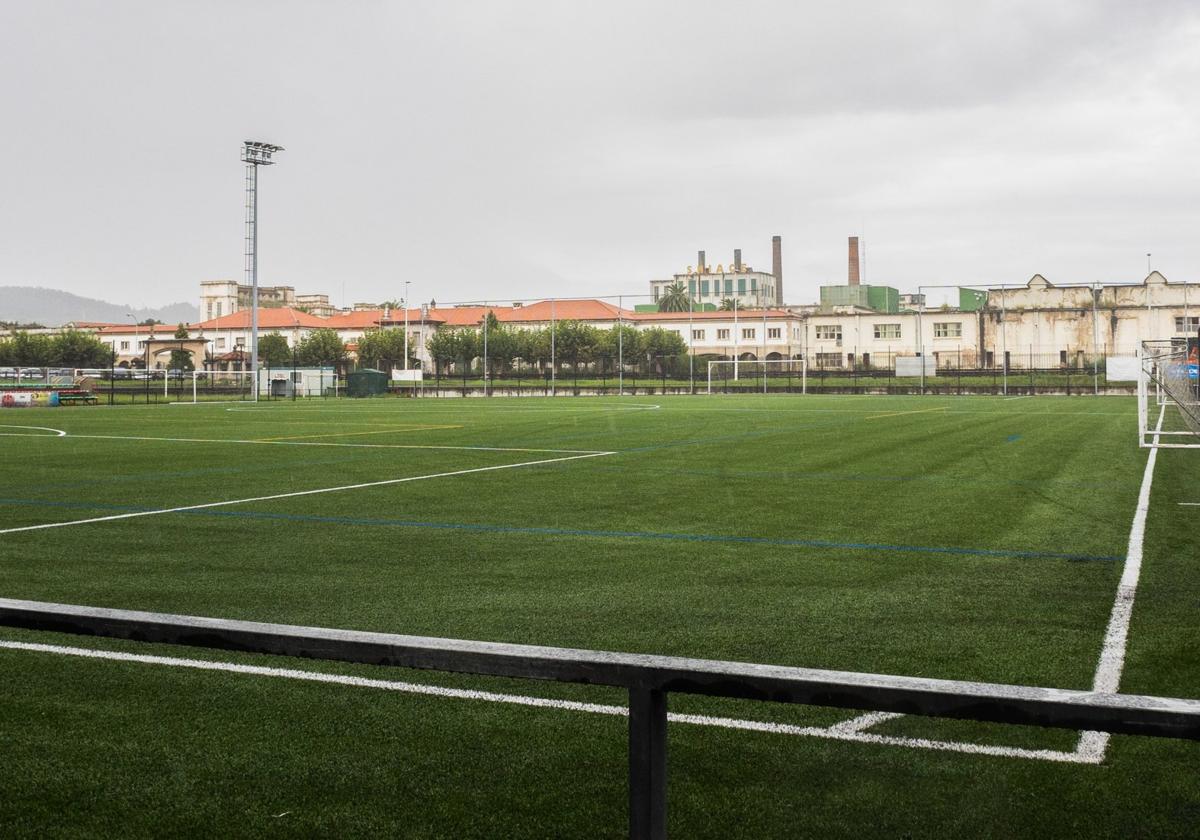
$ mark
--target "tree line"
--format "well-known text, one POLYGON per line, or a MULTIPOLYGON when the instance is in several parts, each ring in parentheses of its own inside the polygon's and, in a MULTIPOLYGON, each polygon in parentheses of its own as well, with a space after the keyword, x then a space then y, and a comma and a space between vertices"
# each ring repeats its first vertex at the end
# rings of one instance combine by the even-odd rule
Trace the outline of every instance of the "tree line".
MULTIPOLYGON (((489 312, 486 340, 486 353, 489 372, 502 375, 519 363, 547 366, 553 361, 560 369, 566 363, 577 374, 581 366, 602 372, 615 370, 620 358, 627 365, 639 366, 644 362, 662 371, 664 364, 687 353, 687 345, 678 332, 658 327, 641 330, 624 324, 605 329, 572 320, 563 320, 550 327, 531 329, 515 328, 499 324, 489 312)), ((425 347, 439 372, 450 363, 465 371, 484 358, 484 332, 482 327, 439 329, 426 342, 425 347)))
POLYGON ((39 334, 19 331, 0 339, 0 365, 9 367, 108 368, 113 358, 112 347, 88 333, 76 330, 67 330, 55 335, 39 334))
MULTIPOLYGON (((640 331, 629 325, 615 325, 608 330, 572 320, 559 321, 554 328, 522 329, 501 325, 490 312, 486 337, 488 368, 499 376, 517 364, 548 366, 552 357, 559 368, 569 364, 577 373, 582 366, 614 371, 620 356, 627 366, 647 363, 661 370, 666 360, 685 355, 688 346, 677 332, 657 327, 640 331)), ((21 332, 0 339, 0 365, 18 367, 107 368, 113 361, 113 347, 89 333, 68 329, 54 336, 21 332)), ((334 329, 317 329, 302 339, 294 348, 288 346, 286 337, 276 332, 259 337, 259 362, 270 367, 343 365, 349 352, 334 329)), ((453 364, 464 370, 473 367, 484 355, 483 328, 442 328, 428 338, 424 346, 439 370, 453 364)), ((358 340, 358 364, 383 368, 404 363, 404 335, 401 327, 369 330, 358 340)), ((172 350, 171 367, 192 368, 188 353, 172 350)), ((409 367, 416 366, 416 343, 409 340, 409 367)), ((175 338, 188 338, 187 328, 182 325, 175 331, 175 338)))

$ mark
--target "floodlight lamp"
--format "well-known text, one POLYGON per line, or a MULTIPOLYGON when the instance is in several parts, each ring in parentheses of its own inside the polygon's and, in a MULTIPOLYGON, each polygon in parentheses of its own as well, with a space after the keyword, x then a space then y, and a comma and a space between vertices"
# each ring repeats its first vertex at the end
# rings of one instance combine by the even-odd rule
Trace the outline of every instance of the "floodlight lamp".
POLYGON ((258 141, 245 140, 243 150, 242 161, 248 163, 259 165, 269 165, 273 163, 272 157, 273 153, 284 150, 282 146, 258 141))

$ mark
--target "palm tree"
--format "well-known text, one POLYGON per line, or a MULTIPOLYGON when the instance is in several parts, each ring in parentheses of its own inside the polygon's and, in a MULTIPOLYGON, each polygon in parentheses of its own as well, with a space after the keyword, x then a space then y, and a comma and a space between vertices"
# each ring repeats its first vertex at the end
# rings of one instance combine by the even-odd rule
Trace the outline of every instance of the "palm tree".
POLYGON ((659 302, 658 308, 660 312, 685 312, 691 310, 691 299, 687 289, 682 282, 677 281, 666 288, 659 302))
POLYGON ((732 298, 725 298, 721 300, 720 309, 723 311, 733 311, 736 307, 736 301, 732 298))

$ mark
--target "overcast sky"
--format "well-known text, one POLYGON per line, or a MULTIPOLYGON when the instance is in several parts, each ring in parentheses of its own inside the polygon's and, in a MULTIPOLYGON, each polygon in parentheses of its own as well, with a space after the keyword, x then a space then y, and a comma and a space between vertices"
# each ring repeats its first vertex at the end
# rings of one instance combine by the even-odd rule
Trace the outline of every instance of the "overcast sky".
POLYGON ((682 270, 705 248, 710 263, 729 262, 736 246, 752 266, 770 271, 770 236, 783 236, 786 298, 793 304, 813 301, 821 284, 846 282, 846 235, 861 234, 866 244, 866 281, 914 290, 919 283, 1016 283, 1038 271, 1052 282, 1138 281, 1146 274, 1146 252, 1171 281, 1200 281, 1200 9, 1194 2, 841 2, 837 3, 561 2, 73 2, 0 1, 0 285, 39 285, 141 306, 196 300, 201 279, 243 279, 243 176, 239 143, 251 137, 287 147, 261 176, 260 282, 331 294, 334 303, 401 297, 407 278, 413 301, 648 293, 648 280, 682 270))

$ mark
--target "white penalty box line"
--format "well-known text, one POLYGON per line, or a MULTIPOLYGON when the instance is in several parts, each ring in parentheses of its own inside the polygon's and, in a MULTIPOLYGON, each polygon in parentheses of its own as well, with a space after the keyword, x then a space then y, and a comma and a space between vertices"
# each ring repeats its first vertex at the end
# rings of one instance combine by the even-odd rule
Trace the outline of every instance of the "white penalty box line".
POLYGON ((513 463, 472 468, 421 475, 283 493, 150 510, 132 512, 74 520, 0 529, 0 535, 138 518, 283 499, 401 484, 418 481, 558 463, 615 454, 614 452, 589 452, 578 454, 513 463))
MULTIPOLYGON (((672 713, 667 716, 672 722, 734 729, 949 752, 1092 765, 1103 763, 1110 738, 1108 733, 1088 731, 1081 733, 1076 748, 1071 751, 1027 748, 869 733, 868 728, 904 716, 896 713, 869 712, 826 727, 801 726, 771 722, 672 713)), ((380 680, 297 670, 26 643, 0 641, 0 648, 14 649, 210 670, 216 670, 391 690, 404 692, 601 714, 628 715, 626 707, 380 680)), ((1093 692, 1105 694, 1117 692, 1128 643, 1128 634, 1143 555, 1144 534, 1157 451, 1150 449, 1131 529, 1125 565, 1112 609, 1094 679, 1093 692)), ((550 459, 271 496, 120 515, 0 531, 4 533, 212 507, 470 473, 617 454, 597 451, 550 459)), ((334 444, 252 440, 245 443, 277 443, 289 445, 390 446, 366 444, 334 444)), ((1163 422, 1165 407, 1158 419, 1158 430, 1163 422)), ((402 448, 444 448, 398 445, 402 448)))
MULTIPOLYGON (((511 705, 615 716, 629 716, 628 706, 567 700, 363 677, 295 669, 87 648, 5 640, 0 640, 0 649, 209 671, 215 671, 391 691, 409 694, 507 704, 511 705)), ((872 734, 864 731, 865 726, 898 716, 890 713, 873 713, 830 726, 811 726, 683 713, 668 713, 668 721, 675 723, 779 735, 816 737, 834 740, 939 751, 1078 764, 1098 763, 1074 751, 1034 749, 872 734)))

